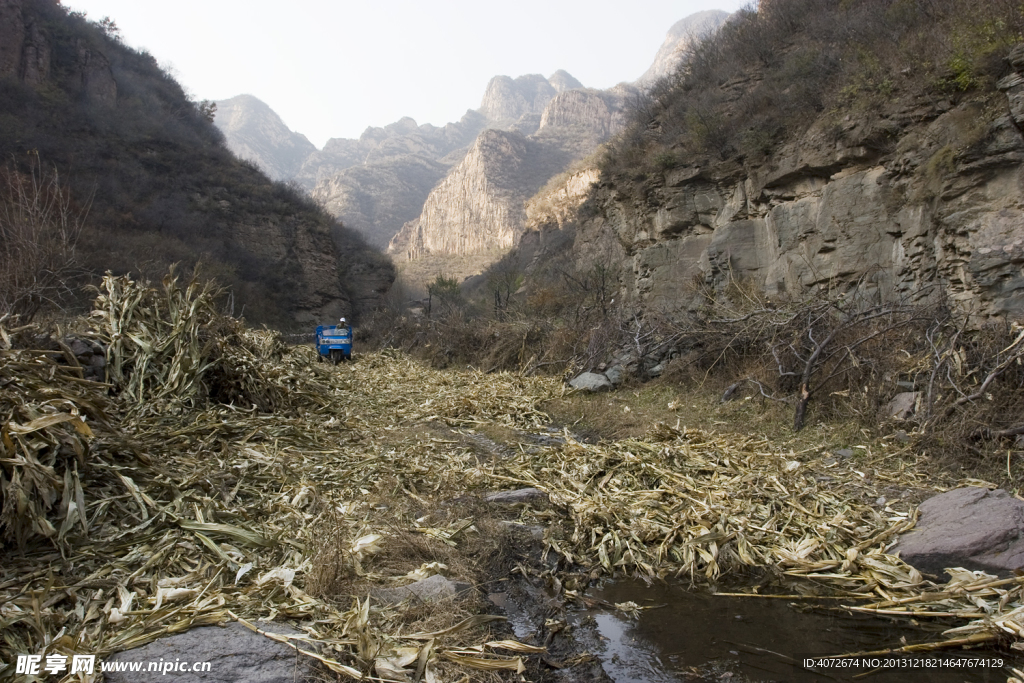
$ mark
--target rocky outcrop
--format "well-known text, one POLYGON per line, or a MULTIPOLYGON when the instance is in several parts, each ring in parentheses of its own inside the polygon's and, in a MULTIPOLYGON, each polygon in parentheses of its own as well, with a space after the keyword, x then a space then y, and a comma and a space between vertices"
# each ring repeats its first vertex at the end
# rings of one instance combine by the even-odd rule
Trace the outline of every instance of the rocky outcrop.
POLYGON ((19 76, 25 37, 25 25, 22 11, 21 0, 0 0, 0 77, 19 76))
POLYGON ((599 180, 600 174, 598 168, 590 167, 567 174, 559 183, 548 183, 553 186, 537 194, 528 201, 525 208, 526 214, 525 231, 537 231, 564 230, 569 223, 575 222, 580 205, 588 198, 593 187, 599 180))
POLYGON ((668 312, 688 310, 699 302, 692 283, 719 290, 731 279, 747 280, 773 297, 802 293, 814 287, 848 287, 857 282, 863 294, 884 298, 944 295, 972 314, 987 318, 1024 316, 1024 193, 1021 188, 1024 139, 1013 117, 1024 81, 1024 60, 1018 60, 1016 78, 1004 79, 1010 109, 1000 116, 974 101, 935 103, 925 96, 896 104, 882 116, 847 118, 838 125, 824 118, 762 165, 744 167, 734 162, 670 168, 638 189, 626 190, 628 183, 606 180, 594 196, 600 214, 582 223, 576 235, 575 254, 580 260, 618 263, 627 274, 622 283, 623 294, 641 305, 668 312))
POLYGON ((568 84, 577 81, 564 71, 560 71, 555 74, 561 90, 539 74, 532 74, 520 76, 515 79, 502 75, 492 78, 487 87, 479 108, 480 112, 492 122, 506 122, 518 120, 525 115, 542 113, 548 102, 558 93, 565 90, 568 84))
MULTIPOLYGON (((0 0, 0 78, 15 78, 26 85, 38 87, 51 81, 51 66, 54 58, 51 40, 41 26, 39 11, 63 13, 56 0, 0 0)), ((61 84, 83 93, 90 103, 113 107, 117 99, 117 85, 112 72, 110 60, 89 39, 77 38, 71 47, 75 58, 62 65, 61 84)))
POLYGON ((584 88, 583 84, 565 70, 559 69, 547 79, 548 83, 554 88, 557 93, 562 93, 571 90, 584 88))
POLYGON ((692 41, 714 31, 722 25, 728 17, 728 13, 718 10, 708 10, 695 13, 679 21, 671 27, 651 66, 636 82, 637 86, 648 87, 658 80, 674 72, 685 58, 685 51, 692 41))
POLYGON ((589 138, 605 139, 615 131, 621 130, 624 124, 624 117, 621 97, 613 93, 591 90, 576 89, 561 93, 552 99, 542 113, 538 132, 561 128, 581 128, 589 138))
MULTIPOLYGON (((117 103, 117 85, 112 72, 110 60, 101 52, 93 49, 83 40, 79 40, 77 44, 77 59, 79 87, 89 101, 96 104, 112 107, 117 103)), ((43 61, 41 57, 35 57, 31 70, 42 78, 43 61)), ((30 82, 27 76, 29 68, 26 60, 26 82, 30 82)), ((48 70, 48 57, 45 66, 48 70)))
POLYGON ((308 157, 316 151, 315 147, 304 135, 291 131, 270 107, 253 95, 245 94, 217 102, 217 110, 214 122, 224 134, 227 145, 236 156, 254 162, 271 178, 277 180, 286 180, 295 177, 308 157))

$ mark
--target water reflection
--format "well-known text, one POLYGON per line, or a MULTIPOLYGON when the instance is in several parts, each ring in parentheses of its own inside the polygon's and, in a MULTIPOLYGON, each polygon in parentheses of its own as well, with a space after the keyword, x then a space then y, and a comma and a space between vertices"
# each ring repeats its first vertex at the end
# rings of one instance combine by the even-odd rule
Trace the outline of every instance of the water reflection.
POLYGON ((915 627, 907 622, 847 613, 826 607, 813 607, 790 600, 728 597, 687 591, 677 586, 648 586, 638 582, 620 581, 593 592, 593 596, 615 604, 631 600, 643 606, 666 605, 657 609, 643 610, 637 620, 616 612, 594 612, 594 617, 601 634, 607 641, 603 657, 606 672, 617 683, 667 683, 677 681, 761 681, 821 683, 825 681, 864 681, 868 683, 1004 683, 1011 665, 1021 668, 1024 661, 1006 652, 978 651, 962 653, 971 657, 984 656, 1003 658, 1006 668, 942 669, 820 670, 816 672, 801 668, 800 663, 805 657, 875 650, 941 639, 941 631, 952 625, 945 620, 915 627))

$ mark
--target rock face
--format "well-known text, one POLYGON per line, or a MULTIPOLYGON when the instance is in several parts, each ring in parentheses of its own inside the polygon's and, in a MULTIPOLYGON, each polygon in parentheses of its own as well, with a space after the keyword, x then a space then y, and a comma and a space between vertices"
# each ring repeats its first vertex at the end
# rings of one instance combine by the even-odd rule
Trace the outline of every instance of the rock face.
POLYGON ((418 216, 430 191, 459 160, 487 122, 478 112, 468 112, 459 122, 437 127, 429 124, 417 125, 413 119, 406 118, 382 128, 368 128, 358 140, 331 139, 323 150, 307 157, 297 180, 312 191, 312 195, 345 224, 361 232, 375 246, 384 247, 402 225, 418 216))
MULTIPOLYGON (((515 122, 525 115, 542 113, 548 102, 561 91, 540 74, 529 74, 513 79, 507 76, 496 76, 492 78, 487 87, 479 109, 480 113, 493 122, 515 122)), ((567 83, 578 82, 564 71, 558 71, 559 83, 564 91, 567 83)))
POLYGON ((463 254, 488 250, 493 248, 506 249, 512 246, 525 219, 522 201, 536 191, 546 179, 544 172, 534 173, 533 168, 544 165, 544 148, 518 133, 488 130, 478 137, 473 147, 463 160, 428 197, 420 218, 406 225, 389 245, 389 252, 411 258, 426 254, 463 254))
POLYGON ((568 224, 575 222, 580 205, 586 200, 595 184, 599 181, 600 173, 597 168, 590 167, 569 174, 562 183, 557 184, 549 190, 536 195, 529 200, 525 207, 527 219, 525 227, 527 232, 538 232, 565 229, 568 224))
MULTIPOLYGON (((144 646, 115 654, 105 661, 126 664, 142 661, 143 671, 109 671, 104 673, 104 679, 110 683, 138 683, 173 680, 179 683, 235 683, 241 681, 253 683, 289 683, 312 680, 315 670, 313 658, 299 654, 289 646, 252 631, 240 623, 234 622, 222 628, 216 626, 195 628, 183 633, 159 639, 144 646), (197 663, 209 663, 209 671, 146 671, 149 662, 172 665, 180 662, 190 668, 197 663)), ((295 630, 283 624, 260 624, 261 628, 270 632, 286 634, 298 634, 295 630)))
POLYGON ((922 571, 939 574, 946 568, 961 567, 1007 575, 1024 567, 1024 503, 1002 490, 989 491, 983 488, 968 487, 953 490, 927 499, 919 508, 920 516, 915 529, 901 537, 896 547, 903 560, 922 571))
POLYGON ((714 31, 722 25, 728 17, 728 13, 718 10, 708 10, 695 13, 679 21, 671 27, 651 66, 636 82, 637 86, 648 87, 658 80, 674 72, 684 60, 686 48, 693 40, 714 31))
POLYGON ((1002 82, 1010 110, 1004 115, 986 115, 975 101, 936 104, 923 96, 899 103, 884 117, 844 120, 839 127, 822 119, 760 166, 724 163, 670 168, 643 187, 644 201, 618 183, 607 179, 594 196, 599 215, 583 222, 576 234, 575 255, 579 261, 613 263, 625 270, 621 294, 643 306, 678 314, 696 305, 696 297, 686 294, 695 280, 717 290, 734 277, 755 284, 772 297, 804 292, 812 288, 860 281, 862 293, 883 298, 918 297, 937 290, 982 319, 1024 316, 1024 192, 1021 187, 1024 139, 1014 117, 1024 115, 1024 48, 1010 55, 1016 73, 1002 82))
POLYGON ((460 255, 507 250, 515 244, 527 229, 527 200, 572 161, 583 157, 624 125, 623 108, 630 88, 621 87, 608 91, 568 90, 551 98, 540 114, 535 133, 525 136, 517 131, 486 130, 479 136, 468 154, 429 195, 418 218, 405 224, 389 245, 387 252, 399 259, 413 259, 428 255, 460 255))
POLYGON ((289 129, 275 112, 262 101, 251 95, 243 94, 217 103, 217 110, 214 122, 223 133, 229 148, 240 158, 254 162, 273 180, 287 180, 296 176, 307 158, 316 151, 315 146, 304 136, 289 129))

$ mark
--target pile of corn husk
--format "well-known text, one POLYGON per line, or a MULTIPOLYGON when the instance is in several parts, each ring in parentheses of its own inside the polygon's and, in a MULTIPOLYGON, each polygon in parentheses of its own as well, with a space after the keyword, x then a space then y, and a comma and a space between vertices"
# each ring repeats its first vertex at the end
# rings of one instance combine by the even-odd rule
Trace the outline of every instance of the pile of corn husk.
MULTIPOLYGON (((430 682, 444 666, 491 671, 523 671, 525 657, 544 649, 488 636, 489 615, 472 616, 439 632, 390 634, 384 628, 392 615, 365 596, 342 603, 312 597, 303 590, 325 530, 343 546, 340 554, 366 579, 392 583, 405 577, 381 576, 359 568, 359 557, 388 544, 388 532, 376 533, 368 519, 367 493, 382 479, 392 480, 413 465, 377 435, 383 425, 438 419, 456 427, 494 420, 517 426, 537 425, 544 416, 536 407, 546 394, 535 381, 512 376, 454 375, 426 383, 409 360, 370 356, 360 366, 367 376, 317 363, 311 347, 288 349, 275 333, 253 331, 216 313, 213 290, 195 280, 180 282, 172 274, 157 288, 116 277, 105 277, 92 316, 75 334, 99 340, 107 350, 108 383, 88 382, 65 343, 59 351, 30 348, 44 334, 32 327, 0 329, 0 489, 5 560, 0 568, 0 615, 2 680, 12 676, 16 654, 87 653, 103 656, 190 628, 234 619, 258 629, 259 620, 291 620, 324 646, 317 658, 338 674, 359 679, 370 672, 397 680, 415 674, 430 682), (410 381, 429 390, 412 404, 387 392, 410 381), (371 402, 360 403, 361 392, 374 394, 371 402)), ((433 471, 447 470, 443 452, 435 453, 433 471)), ((379 520, 379 527, 394 526, 394 520, 379 520)))
POLYGON ((356 678, 372 671, 386 678, 434 678, 439 666, 517 671, 538 648, 488 636, 488 616, 471 617, 441 632, 391 634, 388 610, 362 595, 343 603, 313 597, 306 591, 322 538, 334 538, 352 570, 372 582, 398 579, 374 572, 372 555, 401 526, 451 544, 473 530, 471 518, 440 529, 393 515, 374 500, 399 494, 425 503, 462 492, 532 486, 545 490, 561 514, 524 507, 523 518, 548 523, 545 543, 577 571, 705 582, 748 568, 771 567, 812 589, 850 596, 850 608, 950 620, 949 644, 1021 640, 1024 581, 960 572, 947 584, 935 584, 888 552, 896 535, 915 523, 912 505, 877 505, 880 487, 928 487, 909 453, 864 453, 846 462, 819 451, 783 452, 764 439, 731 440, 703 430, 657 425, 647 439, 584 445, 566 433, 563 443, 528 438, 547 423, 541 404, 564 391, 558 380, 476 372, 434 371, 394 353, 368 354, 349 366, 319 365, 311 347, 286 348, 274 332, 255 332, 215 313, 212 291, 194 281, 180 283, 171 276, 158 288, 108 276, 85 332, 107 345, 109 384, 84 381, 71 353, 15 348, 19 330, 0 330, 0 526, 7 553, 0 572, 1 661, 12 662, 17 653, 109 654, 193 627, 235 619, 257 627, 260 620, 288 620, 324 646, 319 657, 332 671, 356 678), (523 442, 512 457, 484 458, 460 436, 489 424, 520 433, 523 442))

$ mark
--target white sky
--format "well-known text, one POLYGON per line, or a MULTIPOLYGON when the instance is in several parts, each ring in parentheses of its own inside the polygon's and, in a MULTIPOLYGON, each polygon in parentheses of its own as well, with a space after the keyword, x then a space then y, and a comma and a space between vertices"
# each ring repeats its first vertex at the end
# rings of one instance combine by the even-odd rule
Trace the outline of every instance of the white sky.
POLYGON ((331 137, 358 137, 368 125, 383 126, 404 116, 439 125, 460 119, 467 109, 478 107, 488 81, 496 75, 550 74, 563 68, 588 87, 604 88, 637 78, 647 69, 672 23, 705 8, 735 11, 748 0, 521 0, 494 4, 481 0, 293 0, 287 3, 264 0, 64 0, 63 4, 97 21, 107 15, 116 22, 127 45, 148 50, 198 99, 226 99, 242 93, 253 94, 274 109, 291 129, 304 134, 319 148, 331 137))

